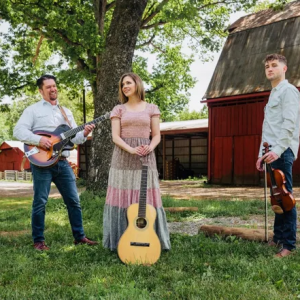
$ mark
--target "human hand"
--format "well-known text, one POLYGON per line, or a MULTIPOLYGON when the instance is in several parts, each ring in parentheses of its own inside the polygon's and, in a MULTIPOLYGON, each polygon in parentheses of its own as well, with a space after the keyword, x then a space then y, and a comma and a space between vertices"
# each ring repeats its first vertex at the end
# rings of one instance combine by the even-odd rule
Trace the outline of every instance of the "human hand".
POLYGON ((154 150, 153 149, 150 145, 143 145, 139 147, 141 147, 141 152, 140 152, 142 156, 146 156, 147 155, 154 150))
POLYGON ((39 142, 39 146, 47 150, 51 148, 52 147, 52 143, 50 139, 46 137, 42 136, 39 142))
POLYGON ((144 156, 142 154, 142 150, 141 146, 137 146, 139 147, 132 148, 130 149, 130 153, 134 155, 144 156))
POLYGON ((264 170, 264 166, 263 161, 261 156, 257 161, 256 163, 256 167, 258 171, 263 171, 264 170))
POLYGON ((84 131, 84 137, 86 137, 94 130, 95 126, 94 124, 87 124, 86 126, 85 124, 84 131))
POLYGON ((268 152, 260 158, 262 158, 262 160, 263 160, 268 164, 269 164, 277 160, 280 157, 277 154, 272 151, 270 151, 268 152))

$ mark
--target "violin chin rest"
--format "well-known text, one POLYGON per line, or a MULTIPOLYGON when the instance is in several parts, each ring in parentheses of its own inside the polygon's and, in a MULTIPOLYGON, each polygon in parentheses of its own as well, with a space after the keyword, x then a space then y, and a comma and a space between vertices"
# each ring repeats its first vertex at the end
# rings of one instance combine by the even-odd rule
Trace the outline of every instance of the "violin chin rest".
POLYGON ((282 208, 280 206, 276 205, 272 205, 272 209, 274 213, 279 214, 283 214, 284 212, 282 208))

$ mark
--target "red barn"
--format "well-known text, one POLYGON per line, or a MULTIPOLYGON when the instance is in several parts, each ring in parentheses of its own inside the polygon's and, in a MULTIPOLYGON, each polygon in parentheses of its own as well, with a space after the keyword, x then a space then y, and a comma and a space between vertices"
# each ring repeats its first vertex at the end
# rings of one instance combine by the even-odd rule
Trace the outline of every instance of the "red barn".
MULTIPOLYGON (((0 149, 0 171, 11 170, 21 171, 21 165, 23 158, 24 154, 23 149, 23 143, 18 141, 6 141, 1 144, 0 149)), ((30 169, 30 165, 28 160, 26 158, 26 161, 24 165, 24 169, 30 169)))
MULTIPOLYGON (((208 180, 213 183, 241 185, 258 185, 262 176, 255 168, 261 138, 262 124, 264 115, 263 110, 267 102, 271 87, 270 83, 265 77, 263 61, 266 55, 272 53, 279 53, 285 55, 288 61, 288 69, 286 76, 290 83, 300 89, 300 1, 295 1, 286 5, 282 11, 266 10, 240 18, 228 28, 229 34, 209 85, 203 100, 209 106, 209 133, 208 180)), ((294 165, 294 180, 300 182, 300 158, 294 165)))

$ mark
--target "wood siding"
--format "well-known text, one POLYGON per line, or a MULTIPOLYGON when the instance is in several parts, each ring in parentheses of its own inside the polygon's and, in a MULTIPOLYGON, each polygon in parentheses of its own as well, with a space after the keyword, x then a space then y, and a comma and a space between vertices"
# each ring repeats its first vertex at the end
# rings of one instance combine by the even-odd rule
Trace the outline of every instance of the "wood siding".
POLYGON ((250 99, 246 102, 237 102, 217 104, 211 105, 210 116, 212 125, 211 129, 211 153, 210 168, 211 170, 210 179, 212 183, 243 185, 257 185, 260 181, 260 175, 255 166, 258 155, 259 147, 261 139, 262 124, 264 115, 264 107, 268 99, 266 98, 250 99))

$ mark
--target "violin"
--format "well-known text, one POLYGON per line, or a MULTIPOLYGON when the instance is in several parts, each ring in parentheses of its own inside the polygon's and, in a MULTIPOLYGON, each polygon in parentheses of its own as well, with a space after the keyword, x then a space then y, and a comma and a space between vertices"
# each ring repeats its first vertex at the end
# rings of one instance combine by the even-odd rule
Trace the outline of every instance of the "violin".
MULTIPOLYGON (((281 214, 290 211, 295 205, 296 201, 292 194, 286 189, 285 185, 286 181, 284 173, 280 170, 271 168, 271 165, 266 163, 267 179, 267 184, 270 188, 271 193, 270 198, 272 209, 275 213, 281 214)), ((264 154, 269 152, 271 146, 266 142, 263 143, 264 149, 264 154)))

